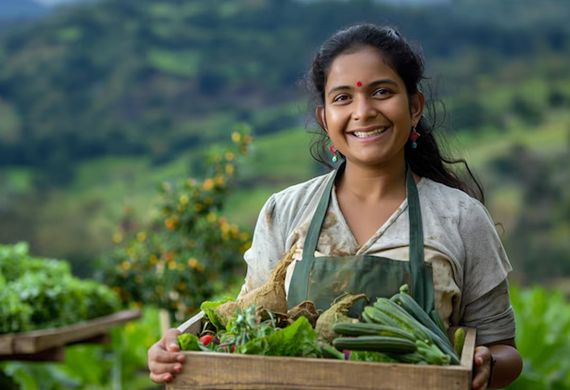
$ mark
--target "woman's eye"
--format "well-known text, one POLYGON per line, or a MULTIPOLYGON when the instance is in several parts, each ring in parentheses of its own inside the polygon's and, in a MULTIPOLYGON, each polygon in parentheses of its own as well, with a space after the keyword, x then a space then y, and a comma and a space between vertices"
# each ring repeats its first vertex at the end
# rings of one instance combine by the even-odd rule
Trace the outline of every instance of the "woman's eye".
POLYGON ((388 96, 391 92, 389 89, 385 88, 380 88, 376 90, 375 90, 373 94, 373 95, 378 96, 388 96))
POLYGON ((349 100, 350 97, 348 95, 344 94, 340 95, 339 95, 333 98, 333 102, 344 102, 348 100, 349 100))

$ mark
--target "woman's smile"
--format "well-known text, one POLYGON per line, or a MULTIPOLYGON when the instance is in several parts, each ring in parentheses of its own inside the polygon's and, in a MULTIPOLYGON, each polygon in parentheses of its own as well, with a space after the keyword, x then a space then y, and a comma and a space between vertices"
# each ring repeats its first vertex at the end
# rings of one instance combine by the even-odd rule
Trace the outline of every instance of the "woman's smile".
POLYGON ((391 127, 381 126, 369 126, 371 127, 360 129, 352 130, 346 133, 350 136, 359 141, 368 142, 374 141, 379 139, 390 130, 391 127))

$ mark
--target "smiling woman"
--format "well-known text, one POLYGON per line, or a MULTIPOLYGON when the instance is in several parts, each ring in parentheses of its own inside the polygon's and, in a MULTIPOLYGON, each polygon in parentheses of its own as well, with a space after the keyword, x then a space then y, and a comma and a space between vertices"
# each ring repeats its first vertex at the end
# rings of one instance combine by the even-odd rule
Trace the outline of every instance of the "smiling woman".
MULTIPOLYGON (((305 300, 313 301, 318 309, 325 310, 342 294, 366 294, 370 301, 394 295, 402 284, 409 283, 411 294, 426 312, 441 319, 446 326, 465 326, 477 328, 477 345, 474 357, 473 389, 484 389, 490 386, 505 386, 519 375, 522 363, 514 344, 515 324, 508 293, 507 276, 511 267, 489 214, 472 189, 447 166, 454 161, 442 158, 433 130, 424 116, 425 99, 419 87, 423 77, 423 59, 395 29, 364 24, 351 27, 337 33, 325 42, 314 58, 309 77, 317 103, 315 114, 325 140, 318 145, 320 160, 326 163, 323 153, 330 149, 329 157, 340 162, 330 173, 290 187, 270 197, 259 215, 251 248, 244 255, 248 270, 240 297, 264 284, 284 253, 292 253, 292 260, 287 269, 285 286, 289 308, 305 300)), ((176 342, 177 330, 172 330, 149 350, 149 365, 152 380, 168 383, 181 368, 182 355, 176 342)))
POLYGON ((421 117, 424 103, 423 95, 418 92, 409 99, 404 82, 392 68, 388 66, 385 57, 373 46, 365 46, 359 50, 339 55, 330 67, 325 87, 325 104, 317 108, 318 120, 337 150, 345 156, 351 163, 346 165, 348 170, 357 167, 375 170, 380 164, 385 169, 405 170, 404 147, 409 137, 410 129, 415 127, 421 117))

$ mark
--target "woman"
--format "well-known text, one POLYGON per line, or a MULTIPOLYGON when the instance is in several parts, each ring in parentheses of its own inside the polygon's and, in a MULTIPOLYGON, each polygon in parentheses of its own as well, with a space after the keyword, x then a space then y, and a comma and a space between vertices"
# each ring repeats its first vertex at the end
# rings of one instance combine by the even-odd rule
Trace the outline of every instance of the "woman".
MULTIPOLYGON (((295 247, 295 260, 288 269, 286 284, 288 300, 290 307, 305 299, 312 299, 319 308, 326 308, 334 298, 344 291, 365 292, 370 298, 393 295, 404 281, 410 283, 413 296, 428 311, 437 313, 446 325, 463 325, 477 328, 477 347, 475 351, 473 388, 505 387, 521 373, 522 361, 514 345, 515 325, 508 294, 507 275, 511 268, 490 216, 481 202, 470 195, 476 194, 445 165, 451 162, 442 158, 431 128, 424 117, 424 97, 419 88, 424 69, 421 57, 394 29, 365 24, 351 27, 337 33, 324 43, 314 59, 310 73, 310 80, 318 102, 315 112, 329 149, 321 142, 317 151, 330 150, 330 158, 339 166, 330 173, 291 187, 271 196, 262 209, 256 227, 252 246, 245 254, 248 271, 241 295, 262 284, 283 254, 295 247)), ((172 330, 149 350, 149 366, 154 382, 167 382, 180 370, 184 355, 177 354, 176 331, 172 330)))

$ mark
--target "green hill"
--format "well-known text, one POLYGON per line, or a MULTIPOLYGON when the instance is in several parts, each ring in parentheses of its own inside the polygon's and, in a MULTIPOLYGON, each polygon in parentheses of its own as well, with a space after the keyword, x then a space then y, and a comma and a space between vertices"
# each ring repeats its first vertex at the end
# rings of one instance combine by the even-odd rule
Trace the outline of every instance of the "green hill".
POLYGON ((570 28, 563 18, 570 12, 570 3, 563 0, 546 0, 540 8, 531 0, 508 2, 462 0, 421 5, 397 6, 370 0, 301 2, 290 0, 231 0, 203 1, 106 0, 60 10, 36 23, 2 33, 0 42, 0 242, 28 241, 37 253, 71 259, 86 272, 92 259, 112 247, 111 236, 120 223, 134 228, 150 218, 148 212, 160 181, 192 175, 199 176, 204 166, 204 154, 210 146, 226 142, 235 122, 248 122, 254 129, 255 140, 253 154, 242 163, 239 185, 225 208, 229 218, 251 229, 259 209, 269 194, 323 171, 309 158, 304 91, 298 85, 318 44, 334 30, 359 20, 398 26, 407 37, 421 41, 428 63, 429 84, 445 102, 448 114, 444 124, 454 144, 481 173, 491 190, 490 206, 507 228, 516 228, 525 198, 525 178, 515 183, 504 179, 489 162, 511 154, 513 144, 524 144, 544 158, 559 156, 569 126, 566 111, 570 105, 570 28))
MULTIPOLYGON (((538 71, 543 74, 550 70, 544 58, 556 58, 567 66, 570 30, 561 16, 570 13, 570 5, 564 0, 548 0, 539 8, 530 0, 509 3, 460 1, 404 7, 363 0, 300 3, 292 0, 228 0, 206 1, 105 0, 83 6, 61 10, 29 27, 4 36, 0 41, 0 115, 8 120, 0 126, 0 165, 22 165, 42 168, 48 182, 65 184, 74 175, 69 166, 79 161, 106 155, 147 155, 158 165, 195 146, 219 141, 225 129, 236 121, 250 122, 259 134, 282 130, 298 123, 299 113, 289 109, 288 103, 299 96, 300 91, 295 86, 308 66, 313 51, 324 38, 339 27, 359 21, 395 24, 410 38, 419 39, 433 66, 433 76, 444 74, 447 82, 461 84, 462 92, 456 86, 444 88, 444 95, 460 95, 478 85, 480 78, 475 69, 484 69, 488 73, 502 71, 507 63, 526 65, 527 59, 540 56, 543 65, 516 75, 518 80, 538 71)), ((473 103, 468 97, 459 102, 457 126, 476 126, 484 119, 484 112, 465 120, 464 106, 473 103)))

